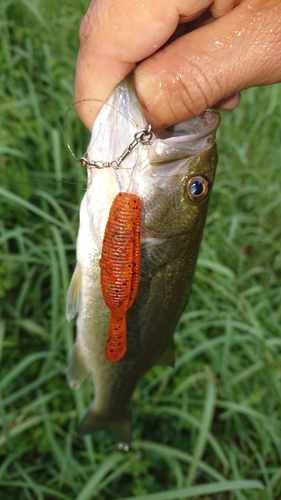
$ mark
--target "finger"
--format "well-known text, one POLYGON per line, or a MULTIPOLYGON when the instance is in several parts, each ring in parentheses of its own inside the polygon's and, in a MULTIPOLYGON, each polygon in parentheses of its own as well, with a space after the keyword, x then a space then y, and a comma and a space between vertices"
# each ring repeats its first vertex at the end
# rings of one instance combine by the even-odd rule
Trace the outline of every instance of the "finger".
MULTIPOLYGON (((228 10, 236 1, 232 0, 178 0, 171 0, 167 6, 163 9, 163 0, 114 0, 96 0, 91 3, 88 11, 81 25, 80 34, 80 47, 77 64, 75 88, 75 101, 93 98, 105 102, 115 87, 127 74, 133 70, 138 62, 148 57, 162 47, 174 32, 180 21, 193 19, 211 5, 218 15, 223 11, 222 5, 225 1, 228 10)), ((81 103, 77 110, 85 124, 90 128, 98 110, 101 106, 100 102, 88 102, 81 103)))
POLYGON ((279 0, 271 1, 253 0, 249 9, 249 2, 244 2, 223 17, 178 39, 140 64, 135 71, 135 80, 137 89, 148 120, 156 130, 190 118, 197 115, 226 97, 248 87, 273 83, 279 81, 281 77, 280 55, 281 51, 281 26, 279 21, 281 13, 281 4, 279 0))
POLYGON ((239 2, 239 0, 217 0, 211 5, 210 10, 214 18, 218 18, 224 15, 234 8, 239 2))
POLYGON ((211 107, 218 110, 228 111, 231 111, 235 109, 240 103, 241 99, 241 95, 240 92, 238 92, 224 99, 223 99, 211 107))
MULTIPOLYGON (((178 13, 176 8, 170 9, 168 14, 166 9, 157 9, 159 2, 155 2, 154 7, 151 1, 144 1, 144 7, 139 3, 132 0, 115 1, 109 0, 97 0, 92 2, 87 14, 82 22, 80 30, 80 48, 77 62, 75 88, 75 101, 91 98, 95 98, 105 102, 117 84, 129 73, 135 68, 137 62, 151 55, 166 42, 175 29, 178 23, 178 13)), ((85 125, 91 128, 95 116, 102 103, 88 102, 76 108, 85 125)))

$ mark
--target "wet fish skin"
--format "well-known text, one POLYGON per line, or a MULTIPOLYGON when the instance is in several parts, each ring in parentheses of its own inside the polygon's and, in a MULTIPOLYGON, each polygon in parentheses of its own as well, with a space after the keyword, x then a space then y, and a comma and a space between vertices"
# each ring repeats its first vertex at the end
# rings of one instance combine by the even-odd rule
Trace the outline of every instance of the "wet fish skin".
MULTIPOLYGON (((131 434, 130 403, 133 392, 140 377, 155 364, 174 364, 173 333, 181 313, 188 300, 207 213, 208 202, 214 179, 217 157, 214 135, 219 122, 219 116, 215 113, 199 119, 190 126, 189 134, 183 134, 169 142, 164 139, 155 142, 149 157, 147 147, 142 147, 140 152, 127 159, 126 168, 115 171, 111 170, 90 172, 90 185, 81 205, 79 234, 77 244, 77 265, 68 294, 68 320, 78 312, 76 340, 68 370, 69 386, 78 389, 89 373, 94 376, 95 398, 79 427, 78 433, 84 435, 98 429, 106 429, 126 449, 129 445, 131 434), (127 312, 127 351, 122 359, 114 363, 106 360, 104 354, 110 315, 101 295, 99 263, 103 233, 111 202, 117 191, 127 189, 139 195, 142 201, 142 258, 139 288, 135 301, 127 312), (197 202, 192 201, 188 194, 188 181, 195 176, 202 176, 207 182, 210 191, 204 200, 197 202), (100 204, 102 209, 97 213, 100 204)), ((117 109, 126 110, 133 118, 132 132, 146 126, 132 83, 127 80, 116 91, 112 101, 117 109)), ((123 143, 113 148, 104 143, 104 136, 94 140, 93 156, 101 154, 106 145, 113 158, 105 158, 106 161, 114 159, 122 152, 123 143)), ((112 109, 106 110, 107 115, 99 117, 102 123, 110 117, 116 123, 114 131, 128 129, 128 122, 112 109), (124 120, 122 129, 119 121, 124 120)), ((129 143, 133 135, 130 131, 124 137, 124 145, 129 143)))

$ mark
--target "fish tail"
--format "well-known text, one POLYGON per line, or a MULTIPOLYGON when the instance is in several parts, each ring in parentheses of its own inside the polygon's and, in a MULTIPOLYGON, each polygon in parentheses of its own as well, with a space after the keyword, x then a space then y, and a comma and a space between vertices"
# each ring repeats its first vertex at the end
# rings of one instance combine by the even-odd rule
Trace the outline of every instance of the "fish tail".
POLYGON ((94 432, 99 430, 103 430, 109 433, 118 443, 119 448, 125 450, 123 451, 128 451, 131 439, 132 426, 131 421, 131 414, 129 410, 123 415, 115 417, 109 416, 95 410, 93 405, 91 405, 88 410, 80 424, 77 431, 78 435, 82 437, 83 436, 94 432))
POLYGON ((116 311, 112 311, 111 314, 109 330, 105 348, 105 353, 106 359, 113 362, 117 361, 123 357, 127 349, 127 344, 126 321, 126 313, 117 309, 116 311))

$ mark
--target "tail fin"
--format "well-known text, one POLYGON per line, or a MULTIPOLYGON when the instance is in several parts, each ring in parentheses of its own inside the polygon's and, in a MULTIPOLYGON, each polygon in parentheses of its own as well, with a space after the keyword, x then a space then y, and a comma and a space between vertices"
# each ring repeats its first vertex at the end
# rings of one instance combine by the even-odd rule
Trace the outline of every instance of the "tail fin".
POLYGON ((128 452, 131 439, 132 426, 131 423, 131 415, 130 411, 120 417, 108 416, 96 411, 95 410, 93 405, 91 405, 84 417, 78 428, 78 435, 83 436, 94 432, 98 430, 104 430, 110 434, 118 443, 118 448, 123 450, 128 452))

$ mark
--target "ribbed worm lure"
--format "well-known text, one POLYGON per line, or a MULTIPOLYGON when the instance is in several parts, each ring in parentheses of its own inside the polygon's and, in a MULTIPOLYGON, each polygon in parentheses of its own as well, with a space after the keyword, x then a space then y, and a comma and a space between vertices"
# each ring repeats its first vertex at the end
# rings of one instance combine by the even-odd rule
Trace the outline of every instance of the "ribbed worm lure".
MULTIPOLYGON (((126 312, 135 300, 138 289, 140 270, 141 244, 141 200, 137 195, 125 192, 119 192, 113 201, 106 226, 103 240, 100 264, 101 273, 100 278, 103 297, 105 302, 111 313, 109 330, 105 348, 106 359, 110 361, 117 361, 122 358, 127 349, 126 318, 126 312)), ((118 169, 124 160, 138 144, 150 145, 152 136, 151 125, 147 126, 134 134, 134 139, 116 161, 109 162, 99 161, 89 161, 85 156, 78 160, 81 165, 87 168, 110 168, 118 169)))
POLYGON ((112 203, 105 231, 100 262, 101 276, 101 284, 103 297, 107 306, 111 310, 111 315, 108 335, 105 348, 105 355, 107 360, 112 361, 116 361, 122 358, 127 349, 126 320, 126 312, 133 303, 137 293, 138 289, 140 271, 141 239, 141 201, 138 196, 130 193, 119 192, 112 203))

